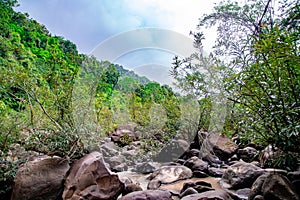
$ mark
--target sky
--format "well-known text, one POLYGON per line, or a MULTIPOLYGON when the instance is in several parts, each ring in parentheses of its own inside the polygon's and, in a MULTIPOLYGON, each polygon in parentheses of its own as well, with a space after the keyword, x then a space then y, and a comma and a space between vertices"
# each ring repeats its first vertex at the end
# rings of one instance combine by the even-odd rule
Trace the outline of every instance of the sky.
MULTIPOLYGON (((125 68, 137 71, 142 75, 152 76, 155 81, 168 84, 171 80, 167 77, 174 55, 186 56, 191 52, 195 51, 192 46, 192 42, 193 38, 189 35, 190 31, 195 31, 198 23, 198 19, 205 13, 210 13, 214 5, 214 1, 202 0, 97 0, 19 0, 20 5, 16 10, 28 13, 30 17, 45 25, 52 35, 60 35, 76 44, 80 53, 94 55, 100 60, 106 60, 123 65, 125 68)), ((208 52, 211 48, 216 34, 213 30, 205 31, 207 40, 203 43, 208 52)))

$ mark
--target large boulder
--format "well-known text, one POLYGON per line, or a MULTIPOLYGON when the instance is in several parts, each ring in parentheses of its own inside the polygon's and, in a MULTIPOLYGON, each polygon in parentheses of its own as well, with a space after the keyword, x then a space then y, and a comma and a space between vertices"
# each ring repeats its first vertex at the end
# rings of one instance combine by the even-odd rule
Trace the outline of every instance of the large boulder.
POLYGON ((132 142, 137 140, 137 137, 135 133, 135 129, 134 126, 130 125, 119 125, 115 130, 111 132, 111 140, 116 143, 123 146, 130 144, 132 142))
POLYGON ((124 196, 130 193, 138 191, 143 191, 143 190, 139 184, 137 183, 128 183, 124 185, 126 186, 125 187, 123 192, 122 193, 123 197, 124 196))
POLYGON ((264 200, 298 200, 300 199, 295 189, 292 185, 290 181, 284 176, 279 174, 267 174, 260 176, 254 183, 251 188, 251 190, 248 199, 251 200, 257 199, 257 196, 262 196, 264 200))
POLYGON ((126 171, 128 168, 125 157, 121 155, 117 155, 117 156, 108 157, 104 157, 104 159, 105 163, 109 165, 110 169, 115 172, 124 171, 126 171))
POLYGON ((138 163, 134 166, 133 171, 140 173, 145 174, 153 173, 158 167, 160 167, 159 163, 156 163, 154 162, 149 161, 147 162, 138 163))
POLYGON ((184 165, 185 166, 189 167, 192 171, 199 171, 206 172, 208 168, 208 163, 195 156, 193 157, 192 157, 185 162, 184 165))
POLYGON ((70 167, 67 160, 62 158, 56 157, 43 156, 32 161, 27 162, 19 168, 16 174, 14 181, 13 191, 11 199, 14 200, 34 200, 43 199, 54 200, 58 199, 61 194, 63 187, 63 179, 70 167))
POLYGON ((189 195, 182 198, 181 200, 233 200, 232 195, 230 193, 223 190, 212 190, 214 191, 209 191, 201 193, 189 195))
POLYGON ((202 158, 204 161, 208 162, 210 166, 214 166, 219 167, 221 165, 222 165, 223 162, 215 155, 209 153, 209 154, 204 155, 202 158))
POLYGON ((69 174, 66 179, 65 184, 65 188, 63 194, 63 199, 66 200, 86 199, 101 200, 111 200, 116 199, 121 194, 125 184, 120 181, 118 175, 113 173, 107 168, 102 156, 99 152, 93 152, 86 155, 75 163, 72 167, 69 174))
POLYGON ((107 142, 103 144, 100 147, 102 154, 106 157, 108 157, 115 156, 119 154, 119 149, 115 144, 114 142, 107 142))
MULTIPOLYGON (((203 181, 198 181, 196 182, 188 182, 184 183, 184 184, 180 192, 182 197, 187 195, 183 194, 187 192, 185 191, 189 189, 192 188, 198 192, 196 193, 200 193, 212 190, 215 190, 212 187, 211 183, 210 183, 203 181)), ((193 192, 192 190, 191 192, 193 192)))
POLYGON ((179 139, 177 140, 173 140, 169 143, 163 148, 160 151, 154 158, 154 161, 161 162, 170 162, 175 161, 181 157, 184 153, 184 152, 188 150, 189 146, 188 142, 184 140, 179 139))
POLYGON ((208 139, 210 146, 211 144, 212 149, 216 156, 217 156, 222 160, 226 160, 232 156, 236 151, 238 148, 237 144, 225 136, 224 135, 212 134, 209 134, 207 139, 208 139))
POLYGON ((237 154, 239 158, 246 162, 250 162, 254 160, 254 159, 258 154, 258 150, 254 149, 256 148, 250 147, 246 147, 242 149, 238 149, 237 152, 237 154))
MULTIPOLYGON (((294 186, 296 188, 300 188, 300 171, 296 171, 292 172, 289 172, 287 175, 287 176, 294 186)), ((299 196, 300 196, 300 192, 298 189, 297 191, 299 196)))
POLYGON ((255 180, 266 171, 250 163, 242 162, 244 161, 239 161, 232 165, 227 168, 224 173, 220 182, 223 187, 226 188, 237 189, 246 188, 250 188, 255 180))
POLYGON ((167 191, 159 190, 146 190, 144 191, 138 191, 130 193, 120 198, 119 200, 172 200, 171 193, 167 191))
POLYGON ((147 187, 152 190, 155 189, 160 188, 158 187, 162 184, 172 183, 176 181, 181 180, 187 179, 192 177, 193 173, 192 173, 191 169, 188 168, 184 166, 164 166, 162 167, 151 174, 149 178, 151 180, 150 181, 147 187))
POLYGON ((222 177, 224 173, 225 169, 221 168, 209 167, 208 170, 208 174, 213 177, 222 177))

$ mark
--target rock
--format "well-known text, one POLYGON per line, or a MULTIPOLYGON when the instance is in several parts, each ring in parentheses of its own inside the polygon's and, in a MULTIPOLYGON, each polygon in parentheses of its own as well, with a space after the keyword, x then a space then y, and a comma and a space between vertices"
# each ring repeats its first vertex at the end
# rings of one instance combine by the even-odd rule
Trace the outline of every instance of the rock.
POLYGON ((195 156, 187 160, 184 164, 184 166, 190 167, 189 168, 193 171, 201 171, 206 172, 208 168, 208 163, 195 156))
POLYGON ((220 183, 224 188, 237 189, 246 188, 250 188, 257 177, 258 177, 264 173, 264 170, 250 163, 242 162, 244 161, 239 161, 232 165, 227 168, 224 173, 220 182, 220 183))
POLYGON ((222 164, 222 161, 216 156, 209 153, 209 154, 204 155, 202 158, 205 162, 206 161, 211 165, 216 165, 218 166, 222 164))
POLYGON ((300 180, 300 171, 296 171, 292 172, 290 172, 287 174, 287 178, 288 177, 290 181, 300 180))
POLYGON ((144 163, 140 163, 136 164, 136 165, 133 171, 135 171, 139 173, 146 174, 154 172, 158 166, 158 163, 148 162, 142 162, 144 163))
POLYGON ((237 154, 234 154, 232 157, 227 160, 228 164, 232 165, 232 164, 240 159, 238 157, 237 154))
POLYGON ((209 167, 208 170, 208 174, 213 177, 222 177, 224 173, 225 170, 221 168, 209 167))
POLYGON ((249 196, 249 200, 255 199, 258 195, 262 195, 265 200, 299 200, 300 198, 298 194, 297 195, 296 190, 291 183, 285 176, 278 174, 264 174, 257 179, 252 186, 251 189, 249 196))
POLYGON ((181 200, 233 200, 233 199, 229 193, 223 190, 211 190, 213 191, 209 191, 201 193, 189 195, 182 198, 181 200))
POLYGON ((263 170, 267 173, 278 174, 280 174, 284 176, 287 176, 288 172, 286 170, 273 168, 267 168, 263 170))
POLYGON ((197 194, 198 192, 198 191, 191 187, 189 188, 188 188, 181 193, 180 194, 181 199, 182 197, 187 196, 193 194, 197 194))
POLYGON ((264 200, 298 200, 300 199, 296 191, 293 187, 291 183, 285 176, 278 174, 267 174, 260 176, 254 183, 251 188, 251 189, 248 200, 252 200, 256 199, 259 195, 263 196, 264 200))
POLYGON ((111 139, 113 142, 123 146, 130 144, 132 142, 137 140, 137 137, 134 131, 134 126, 130 125, 119 125, 111 134, 111 139))
MULTIPOLYGON (((293 172, 289 172, 287 175, 287 176, 292 183, 295 189, 296 188, 300 188, 300 171, 295 171, 293 172)), ((297 191, 299 196, 300 196, 300 192, 298 189, 297 191)))
POLYGON ((104 157, 105 162, 108 164, 109 164, 110 168, 110 169, 114 169, 117 166, 125 163, 126 160, 125 157, 121 155, 116 155, 118 156, 108 157, 104 157))
POLYGON ((180 158, 180 159, 187 160, 192 157, 194 156, 199 157, 200 153, 200 150, 198 149, 190 149, 188 150, 181 155, 180 158))
POLYGON ((182 192, 191 187, 193 188, 194 187, 198 185, 209 187, 212 187, 211 183, 209 183, 202 181, 199 181, 195 182, 188 182, 184 183, 183 188, 182 186, 181 192, 182 192))
POLYGON ((125 157, 127 159, 133 159, 137 154, 138 150, 134 149, 135 150, 126 150, 122 151, 121 155, 125 157))
POLYGON ((213 189, 211 184, 203 181, 198 181, 196 182, 188 182, 184 184, 182 189, 181 192, 182 193, 188 189, 188 188, 192 188, 196 190, 198 193, 207 192, 205 191, 215 190, 213 189))
POLYGON ((251 164, 252 164, 259 167, 261 166, 259 162, 257 161, 252 161, 251 164))
MULTIPOLYGON (((297 180, 292 181, 292 183, 295 189, 296 188, 300 188, 300 179, 298 180, 297 180)), ((298 189, 297 192, 298 196, 300 196, 300 192, 298 189)))
POLYGON ((246 147, 242 149, 238 149, 237 152, 237 154, 239 158, 246 162, 250 162, 254 160, 253 159, 258 155, 258 151, 255 148, 251 147, 246 147))
POLYGON ((236 195, 242 200, 248 200, 248 197, 250 193, 250 188, 243 188, 245 189, 240 189, 235 192, 236 195))
POLYGON ((188 150, 189 146, 188 142, 184 140, 179 139, 177 140, 173 140, 169 143, 163 148, 160 151, 154 158, 154 161, 159 162, 171 162, 175 161, 179 158, 184 154, 184 152, 188 150))
POLYGON ((133 183, 128 183, 130 184, 125 184, 125 187, 123 192, 122 193, 123 197, 124 196, 130 193, 138 191, 142 191, 143 190, 139 184, 133 183))
POLYGON ((103 160, 102 155, 98 152, 93 152, 86 155, 76 162, 73 165, 68 176, 67 177, 65 183, 65 188, 63 194, 63 200, 85 199, 102 200, 112 200, 117 198, 121 193, 125 185, 119 180, 118 176, 110 171, 106 166, 103 160))
POLYGON ((27 162, 19 168, 16 174, 14 181, 13 191, 12 195, 11 200, 30 200, 47 199, 52 200, 56 200, 61 194, 63 187, 63 180, 65 175, 70 167, 67 160, 62 158, 56 157, 43 156, 32 161, 27 162))
POLYGON ((259 196, 257 195, 262 194, 262 186, 265 180, 268 175, 269 174, 262 174, 264 175, 259 176, 255 181, 252 186, 248 197, 249 200, 254 200, 256 196, 259 196))
POLYGON ((194 171, 193 172, 193 177, 198 178, 205 178, 209 176, 209 175, 202 171, 196 171, 198 170, 194 171))
POLYGON ((265 200, 263 196, 262 195, 259 195, 255 196, 254 200, 265 200))
POLYGON ((100 147, 102 153, 104 157, 109 157, 118 155, 119 151, 118 152, 118 147, 112 142, 109 142, 102 144, 100 147))
POLYGON ((111 171, 112 170, 114 172, 118 172, 127 171, 128 169, 128 165, 125 163, 121 163, 123 164, 120 164, 116 166, 112 167, 111 171))
POLYGON ((177 163, 181 165, 183 165, 184 164, 186 160, 182 159, 177 159, 176 162, 177 163))
POLYGON ((159 190, 147 190, 143 191, 138 191, 130 193, 125 196, 122 197, 118 200, 172 200, 171 193, 167 191, 159 190))
POLYGON ((224 161, 231 157, 236 151, 238 148, 237 144, 236 144, 231 140, 225 136, 223 135, 213 134, 209 134, 208 136, 208 140, 210 144, 212 147, 213 151, 217 157, 224 161))
POLYGON ((276 199, 285 200, 283 199, 290 200, 299 200, 299 197, 296 192, 295 187, 294 189, 291 183, 286 177, 279 174, 269 174, 271 175, 267 176, 262 187, 262 192, 265 200, 272 200, 276 199))
POLYGON ((151 174, 149 178, 151 180, 150 181, 147 187, 149 189, 158 189, 161 184, 165 184, 174 182, 180 180, 191 178, 193 174, 192 175, 192 171, 188 168, 184 166, 164 166, 162 167, 151 174))

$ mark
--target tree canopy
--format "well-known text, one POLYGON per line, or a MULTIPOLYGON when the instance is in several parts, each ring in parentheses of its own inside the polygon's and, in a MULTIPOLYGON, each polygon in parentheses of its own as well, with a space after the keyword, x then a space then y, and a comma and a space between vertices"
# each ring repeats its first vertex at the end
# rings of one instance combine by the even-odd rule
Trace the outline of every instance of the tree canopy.
POLYGON ((209 57, 202 56, 202 42, 204 35, 200 32, 193 33, 195 40, 195 45, 200 51, 186 59, 181 60, 175 58, 172 74, 179 82, 179 87, 206 98, 216 99, 216 93, 223 96, 227 101, 228 107, 226 119, 222 132, 229 134, 238 133, 244 142, 253 142, 263 145, 270 144, 284 152, 286 156, 273 162, 277 166, 284 166, 290 169, 296 166, 300 143, 299 133, 300 129, 300 106, 299 102, 300 80, 299 37, 299 1, 283 1, 262 0, 258 1, 249 1, 245 3, 229 1, 221 1, 214 9, 212 13, 202 16, 198 27, 200 31, 204 28, 217 26, 218 35, 213 51, 209 57))

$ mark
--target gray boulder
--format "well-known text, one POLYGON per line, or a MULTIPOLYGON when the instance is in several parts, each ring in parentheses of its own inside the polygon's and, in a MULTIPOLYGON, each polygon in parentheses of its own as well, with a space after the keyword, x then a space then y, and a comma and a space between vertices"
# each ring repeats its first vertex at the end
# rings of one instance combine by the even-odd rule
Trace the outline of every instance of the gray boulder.
POLYGON ((135 129, 134 126, 130 125, 119 125, 115 130, 111 132, 111 139, 113 142, 123 146, 130 144, 132 142, 137 140, 137 137, 135 133, 135 129))
POLYGON ((159 164, 158 163, 150 162, 151 161, 147 162, 137 163, 134 167, 133 171, 144 174, 147 174, 152 173, 158 168, 159 164))
POLYGON ((188 150, 189 146, 188 142, 184 140, 179 139, 177 140, 173 140, 169 143, 163 148, 160 151, 154 158, 154 161, 161 162, 170 162, 175 161, 181 157, 184 153, 184 152, 188 150))
POLYGON ((226 160, 230 158, 236 151, 238 148, 237 144, 225 136, 223 135, 213 134, 209 134, 208 136, 208 140, 212 148, 215 155, 222 160, 226 160))
POLYGON ((192 171, 199 171, 206 172, 208 168, 208 163, 195 156, 193 157, 192 157, 185 162, 184 165, 185 166, 189 167, 192 171))
POLYGON ((167 191, 159 190, 146 190, 144 191, 138 191, 130 193, 120 198, 119 200, 172 200, 171 193, 167 191))
POLYGON ((246 188, 250 188, 255 180, 266 171, 250 163, 242 162, 244 161, 239 161, 232 165, 227 168, 224 173, 220 182, 223 188, 238 189, 246 188))
POLYGON ((181 180, 187 179, 192 177, 193 173, 192 173, 191 169, 188 168, 184 166, 163 166, 151 174, 149 178, 150 180, 149 184, 148 184, 147 188, 152 190, 155 189, 159 188, 161 184, 163 184, 172 183, 176 181, 181 180))
POLYGON ((13 191, 12 195, 11 200, 35 200, 42 199, 55 200, 61 195, 60 192, 63 188, 63 180, 65 175, 70 167, 67 160, 62 158, 56 157, 43 156, 32 161, 27 162, 19 168, 16 174, 14 181, 13 191))
POLYGON ((223 190, 211 190, 213 191, 209 191, 201 193, 189 195, 182 198, 181 200, 233 200, 231 194, 223 190))
POLYGON ((278 174, 267 174, 260 176, 254 183, 251 188, 251 189, 248 200, 252 200, 257 199, 257 198, 262 196, 264 200, 299 200, 299 196, 296 192, 296 190, 291 183, 285 176, 278 174))
POLYGON ((120 182, 118 175, 113 173, 107 168, 102 156, 99 152, 93 152, 86 155, 82 158, 73 164, 69 174, 65 181, 65 188, 63 194, 63 200, 87 199, 99 200, 111 200, 116 199, 121 193, 124 187, 124 183, 120 182))
POLYGON ((258 151, 255 148, 251 147, 246 147, 242 149, 238 149, 237 152, 237 154, 239 158, 246 162, 250 162, 258 155, 258 151))

